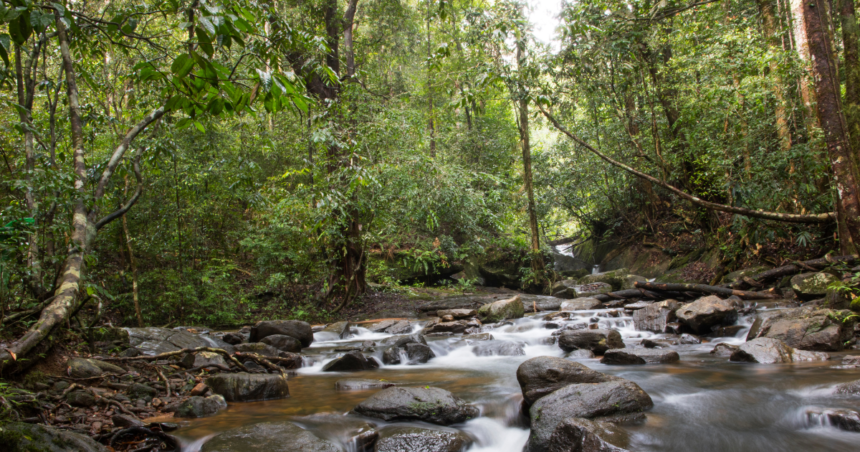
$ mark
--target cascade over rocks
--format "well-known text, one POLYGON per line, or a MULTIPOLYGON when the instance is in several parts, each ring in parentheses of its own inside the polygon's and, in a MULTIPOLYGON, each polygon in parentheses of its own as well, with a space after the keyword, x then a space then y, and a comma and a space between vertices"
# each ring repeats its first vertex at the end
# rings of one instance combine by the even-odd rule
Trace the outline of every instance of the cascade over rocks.
POLYGON ((474 443, 471 438, 464 433, 454 429, 433 429, 411 426, 401 426, 393 425, 380 428, 376 448, 376 452, 460 452, 465 450, 474 443))
POLYGON ((340 452, 340 447, 329 441, 320 438, 290 422, 264 422, 226 431, 217 435, 202 446, 201 452, 235 452, 258 451, 287 452, 340 452))
POLYGON ((270 400, 284 398, 289 396, 289 390, 286 377, 276 374, 222 373, 209 378, 206 383, 211 389, 213 393, 221 395, 228 402, 240 402, 270 400))
POLYGON ((782 310, 767 316, 760 315, 756 317, 747 336, 747 340, 763 337, 773 338, 785 342, 788 346, 804 350, 829 351, 841 351, 844 347, 844 343, 852 338, 857 320, 851 311, 843 310, 820 309, 812 307, 804 307, 782 310))
POLYGON ((547 356, 542 356, 527 360, 518 367, 516 375, 523 394, 525 407, 531 406, 538 399, 547 395, 570 384, 585 383, 597 383, 620 380, 621 378, 595 371, 580 363, 569 361, 565 359, 547 356))
POLYGON ((619 332, 615 330, 595 329, 591 330, 584 330, 572 331, 562 330, 564 333, 559 336, 558 341, 559 347, 568 352, 575 350, 582 349, 590 350, 596 354, 600 355, 610 349, 623 348, 624 343, 619 332))
POLYGON ((723 300, 716 296, 710 295, 699 299, 678 309, 675 314, 680 321, 689 327, 697 334, 704 334, 710 332, 712 326, 733 324, 738 319, 738 304, 736 300, 723 300))
POLYGON ((598 309, 602 307, 602 302, 594 298, 578 298, 562 302, 560 308, 561 311, 572 311, 589 310, 598 309))
POLYGON ((249 342, 258 342, 268 336, 275 335, 286 335, 298 339, 304 348, 310 346, 313 341, 313 333, 310 325, 306 322, 294 320, 269 320, 257 322, 251 329, 249 342))
POLYGON ((648 348, 626 348, 624 349, 617 349, 607 350, 601 360, 601 364, 614 364, 618 365, 631 364, 664 364, 678 362, 680 358, 678 353, 673 350, 668 350, 648 348))
POLYGON ((519 356, 526 355, 522 344, 509 341, 485 341, 473 346, 472 351, 477 356, 519 356))
POLYGON ((357 414, 391 422, 422 421, 439 425, 449 425, 466 421, 479 416, 479 410, 446 390, 432 387, 391 387, 378 392, 356 406, 353 411, 357 414))
POLYGON ((783 342, 777 339, 761 337, 747 342, 741 345, 731 356, 729 361, 759 363, 763 364, 784 363, 800 362, 809 361, 825 361, 829 359, 829 354, 820 352, 812 352, 795 349, 787 345, 783 342))

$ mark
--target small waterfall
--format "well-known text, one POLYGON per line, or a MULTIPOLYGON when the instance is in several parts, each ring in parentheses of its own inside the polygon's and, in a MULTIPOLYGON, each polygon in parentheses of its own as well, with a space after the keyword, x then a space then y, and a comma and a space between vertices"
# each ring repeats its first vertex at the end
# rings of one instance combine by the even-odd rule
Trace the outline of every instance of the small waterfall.
POLYGON ((600 269, 600 265, 598 264, 597 264, 593 266, 592 270, 592 274, 598 274, 600 269))

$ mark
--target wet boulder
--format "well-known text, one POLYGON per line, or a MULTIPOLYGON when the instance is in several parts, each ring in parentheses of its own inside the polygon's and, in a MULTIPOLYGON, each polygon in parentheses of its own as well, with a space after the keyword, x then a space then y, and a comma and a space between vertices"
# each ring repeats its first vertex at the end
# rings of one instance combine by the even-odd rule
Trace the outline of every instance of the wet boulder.
POLYGON ((253 353, 265 357, 277 357, 280 355, 281 351, 272 346, 262 342, 256 342, 252 343, 246 343, 235 345, 235 351, 241 353, 253 353))
POLYGON ((733 324, 738 319, 738 303, 734 300, 723 300, 716 296, 711 295, 699 299, 678 309, 675 313, 676 317, 684 324, 690 328, 697 334, 704 334, 710 332, 712 326, 733 324))
POLYGON ((174 413, 174 417, 183 418, 199 418, 211 416, 216 414, 223 409, 227 408, 227 404, 223 397, 219 395, 214 395, 207 397, 193 396, 181 402, 174 413))
POLYGON ((595 371, 580 363, 569 361, 565 359, 547 356, 542 356, 527 360, 518 367, 516 375, 524 396, 524 404, 527 408, 540 398, 571 384, 584 383, 599 383, 618 380, 621 378, 595 371))
POLYGON ((360 391, 374 389, 382 389, 394 386, 397 384, 383 379, 378 380, 368 379, 345 379, 343 380, 338 380, 335 384, 335 389, 338 391, 360 391))
POLYGON ((589 310, 600 309, 602 306, 602 302, 594 298, 585 297, 587 298, 578 298, 562 302, 560 306, 560 311, 572 311, 589 310))
POLYGON ((405 363, 412 365, 425 363, 436 356, 430 347, 424 344, 413 341, 409 341, 401 344, 396 344, 388 349, 383 354, 383 363, 388 365, 404 363, 403 357, 405 356, 405 363))
POLYGON ((329 333, 334 335, 340 339, 347 339, 350 335, 350 322, 346 321, 340 321, 328 325, 321 331, 329 333))
POLYGON ((379 363, 373 358, 364 356, 360 351, 353 351, 347 353, 342 356, 335 359, 323 366, 322 371, 327 372, 350 372, 377 369, 379 367, 379 363))
POLYGON ((738 346, 725 343, 718 343, 710 353, 718 357, 729 357, 740 348, 738 346))
POLYGON ((67 372, 70 377, 75 378, 88 378, 100 376, 104 374, 124 374, 126 371, 122 367, 102 361, 94 359, 76 358, 72 358, 67 363, 67 372))
POLYGON ((523 345, 515 342, 507 341, 486 341, 473 346, 472 351, 476 356, 520 356, 525 355, 523 345))
POLYGON ((851 311, 843 310, 819 309, 812 307, 786 309, 767 315, 757 316, 753 323, 747 336, 747 340, 763 337, 781 340, 791 347, 803 350, 828 351, 839 351, 843 349, 845 342, 850 340, 853 336, 856 319, 851 311))
POLYGON ((856 432, 860 432, 860 415, 857 411, 846 409, 830 409, 808 408, 805 413, 808 423, 813 426, 831 426, 845 431, 856 432))
POLYGON ((13 452, 35 451, 44 452, 66 452, 70 451, 81 452, 107 452, 109 449, 87 436, 66 430, 57 429, 39 424, 17 423, 5 423, 0 426, 0 442, 4 451, 13 452))
POLYGON ((281 399, 289 396, 289 390, 286 378, 278 374, 260 374, 238 373, 229 374, 223 373, 209 378, 206 383, 211 389, 213 393, 221 395, 228 402, 242 402, 281 399))
POLYGON ((571 359, 591 359, 595 358, 595 353, 590 350, 578 349, 580 350, 574 350, 566 354, 564 358, 571 359))
POLYGON ((143 399, 149 402, 158 395, 158 391, 150 386, 144 384, 134 383, 128 388, 127 392, 128 396, 132 398, 143 399))
POLYGON ((477 315, 477 311, 473 309, 445 309, 437 311, 437 316, 441 318, 442 317, 449 315, 455 319, 466 319, 478 316, 477 315))
POLYGON ((378 392, 356 406, 353 412, 360 415, 392 422, 422 421, 439 425, 449 425, 466 421, 479 416, 479 410, 453 394, 443 389, 431 387, 391 387, 378 392))
POLYGON ((448 333, 459 334, 463 333, 468 329, 474 327, 480 327, 481 325, 477 319, 471 320, 456 320, 448 322, 444 322, 440 321, 436 322, 431 322, 426 325, 422 331, 423 334, 442 333, 448 333))
POLYGON ((306 322, 294 320, 271 320, 269 321, 260 321, 251 328, 249 341, 253 342, 257 342, 271 335, 285 335, 293 337, 299 340, 303 347, 309 347, 313 341, 313 334, 311 326, 306 322))
POLYGON ((615 349, 607 350, 601 360, 602 364, 622 365, 637 364, 665 364, 678 362, 680 358, 676 351, 650 348, 627 348, 623 349, 615 349))
POLYGON ((579 349, 583 349, 590 350, 596 354, 600 355, 610 349, 624 348, 625 345, 619 332, 615 330, 595 329, 588 330, 566 331, 558 337, 558 344, 563 350, 568 352, 579 349))
POLYGON ((236 345, 245 342, 247 338, 243 335, 239 333, 226 333, 222 336, 222 340, 227 343, 232 345, 236 345))
POLYGON ((840 395, 860 396, 860 380, 856 380, 854 381, 837 385, 834 391, 835 394, 840 395))
POLYGON ((584 298, 607 293, 613 290, 612 285, 601 282, 597 282, 581 284, 574 280, 564 280, 556 283, 552 288, 551 294, 555 297, 571 299, 576 298, 584 298))
POLYGON ((649 331, 657 333, 662 333, 666 332, 667 324, 676 321, 675 311, 677 311, 680 305, 677 300, 669 299, 659 302, 655 302, 634 311, 633 320, 636 330, 649 331))
POLYGON ((842 362, 842 366, 854 368, 860 367, 860 355, 848 355, 843 357, 842 362))
POLYGON ((229 353, 233 353, 233 346, 215 337, 195 334, 183 329, 170 329, 154 327, 145 328, 127 328, 130 346, 141 350, 144 354, 153 355, 189 348, 206 347, 214 347, 223 349, 229 353))
POLYGON ((561 304, 564 300, 560 298, 543 295, 519 294, 520 298, 523 303, 525 312, 538 312, 559 311, 561 304))
POLYGON ((393 334, 408 334, 412 332, 413 328, 413 324, 406 320, 402 320, 397 322, 385 330, 386 333, 393 334))
POLYGON ((212 366, 227 369, 229 369, 229 366, 223 357, 220 353, 210 352, 202 351, 204 352, 188 353, 181 359, 180 364, 184 367, 188 369, 199 367, 212 366))
POLYGON ((790 281, 791 287, 799 299, 806 301, 824 297, 827 293, 827 288, 830 284, 839 280, 838 278, 828 273, 810 272, 812 273, 804 273, 793 276, 790 281))
POLYGON ((302 345, 300 341, 292 336, 276 334, 263 338, 260 343, 268 345, 280 351, 295 353, 301 353, 302 345))
POLYGON ((432 429, 414 426, 399 426, 393 425, 380 428, 376 448, 377 452, 460 452, 466 450, 473 442, 471 438, 464 433, 454 429, 432 429))
POLYGON ((619 269, 586 275, 579 279, 579 283, 582 284, 602 283, 609 284, 612 288, 612 290, 620 290, 624 287, 625 279, 629 273, 628 268, 621 268, 619 269))
POLYGON ((570 418, 579 418, 592 419, 609 416, 638 413, 654 407, 650 396, 635 383, 622 379, 607 382, 571 384, 537 400, 529 409, 531 424, 531 434, 528 444, 528 452, 548 452, 553 450, 551 438, 559 424, 570 418))
POLYGON ((504 320, 520 318, 524 317, 524 306, 519 296, 514 296, 513 298, 497 301, 483 305, 478 310, 478 316, 483 322, 490 323, 500 322, 504 320))
POLYGON ((825 361, 829 359, 829 354, 820 352, 812 352, 795 349, 777 339, 761 337, 747 342, 741 345, 730 357, 730 361, 741 362, 759 363, 763 364, 786 363, 810 361, 825 361))
POLYGON ((201 452, 234 452, 257 451, 288 452, 341 452, 341 447, 327 440, 320 438, 308 431, 290 422, 265 422, 234 429, 218 434, 202 446, 201 452))
POLYGON ((626 450, 611 443, 621 443, 625 444, 629 441, 625 432, 614 424, 608 422, 594 421, 582 418, 568 418, 557 425, 550 438, 548 449, 553 452, 560 451, 595 452, 624 452, 626 450))
POLYGON ((496 338, 492 334, 488 333, 476 333, 474 334, 468 334, 463 336, 463 340, 468 341, 490 341, 496 338))

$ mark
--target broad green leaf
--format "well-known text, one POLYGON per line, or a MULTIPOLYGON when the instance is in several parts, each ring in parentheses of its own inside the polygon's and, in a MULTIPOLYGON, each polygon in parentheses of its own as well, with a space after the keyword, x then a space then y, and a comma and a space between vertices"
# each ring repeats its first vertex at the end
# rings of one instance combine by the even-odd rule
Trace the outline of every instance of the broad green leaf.
POLYGON ((195 63, 194 59, 187 54, 184 53, 175 58, 171 66, 171 71, 179 77, 181 78, 186 76, 190 73, 193 68, 195 63))

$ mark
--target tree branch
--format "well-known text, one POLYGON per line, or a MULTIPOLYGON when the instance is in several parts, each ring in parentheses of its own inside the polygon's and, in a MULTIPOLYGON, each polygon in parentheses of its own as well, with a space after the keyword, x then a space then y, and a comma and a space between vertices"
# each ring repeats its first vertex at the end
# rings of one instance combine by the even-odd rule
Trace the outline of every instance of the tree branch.
POLYGON ((118 209, 103 218, 96 223, 96 230, 99 230, 106 225, 125 214, 139 199, 142 193, 143 187, 144 186, 142 177, 140 171, 140 156, 138 155, 134 160, 132 167, 136 179, 138 183, 135 193, 132 196, 127 202, 118 209))
POLYGON ((102 174, 95 192, 94 199, 98 200, 103 197, 107 184, 129 147, 132 141, 147 127, 152 123, 162 117, 165 113, 164 107, 160 107, 150 113, 128 131, 120 144, 115 150, 102 174))

